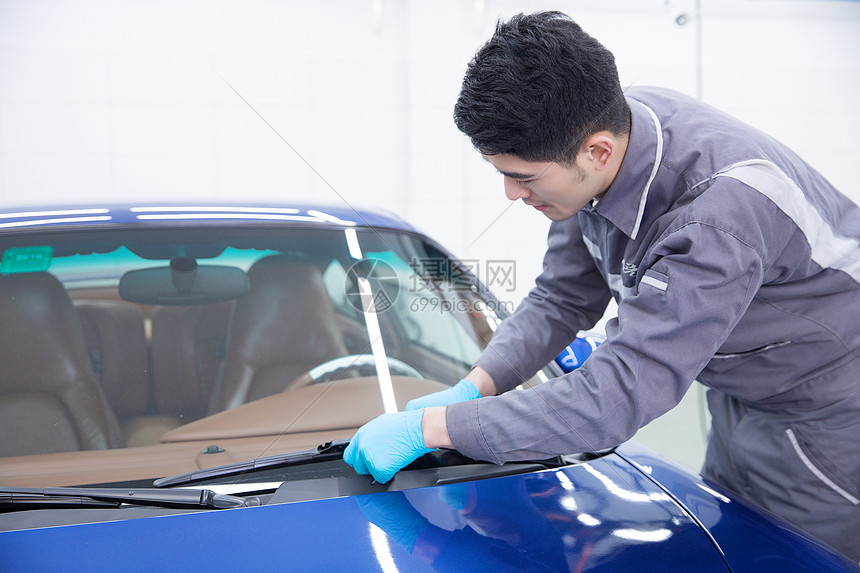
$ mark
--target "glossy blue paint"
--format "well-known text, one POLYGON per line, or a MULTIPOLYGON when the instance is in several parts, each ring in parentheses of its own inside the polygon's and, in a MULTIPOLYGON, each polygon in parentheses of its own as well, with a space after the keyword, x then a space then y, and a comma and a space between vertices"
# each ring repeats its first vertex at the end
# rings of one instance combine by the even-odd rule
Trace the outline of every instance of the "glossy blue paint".
POLYGON ((249 204, 194 202, 180 203, 107 204, 0 209, 0 233, 6 230, 23 230, 54 229, 64 226, 101 226, 113 224, 194 223, 215 223, 220 224, 252 221, 257 223, 274 222, 304 222, 310 224, 331 224, 347 226, 360 226, 415 231, 414 227, 396 215, 378 209, 352 208, 342 205, 283 203, 249 204))
POLYGON ((724 554, 728 564, 735 573, 762 573, 792 571, 860 571, 858 567, 822 543, 719 486, 705 480, 698 475, 686 471, 647 449, 630 442, 618 447, 618 454, 660 484, 706 528, 724 554))
POLYGON ((488 570, 497 571, 727 571, 724 563, 703 531, 672 499, 643 474, 613 454, 605 458, 570 467, 496 479, 354 497, 11 532, 0 534, 0 550, 4 571, 208 570, 373 571, 385 570, 436 571, 488 570), (421 527, 410 554, 398 544, 402 530, 418 516, 421 527))

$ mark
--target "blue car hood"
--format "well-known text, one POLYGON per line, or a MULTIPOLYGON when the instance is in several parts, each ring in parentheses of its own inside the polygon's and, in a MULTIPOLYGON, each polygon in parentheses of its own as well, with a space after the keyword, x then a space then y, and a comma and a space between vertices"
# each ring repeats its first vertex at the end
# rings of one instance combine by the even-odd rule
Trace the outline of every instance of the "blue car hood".
POLYGON ((721 556, 705 532, 675 501, 646 475, 615 454, 573 466, 506 477, 394 492, 224 510, 124 519, 125 509, 113 510, 121 520, 0 533, 0 553, 5 571, 204 570, 254 570, 457 571, 468 570, 517 571, 665 571, 672 570, 727 571, 721 556))

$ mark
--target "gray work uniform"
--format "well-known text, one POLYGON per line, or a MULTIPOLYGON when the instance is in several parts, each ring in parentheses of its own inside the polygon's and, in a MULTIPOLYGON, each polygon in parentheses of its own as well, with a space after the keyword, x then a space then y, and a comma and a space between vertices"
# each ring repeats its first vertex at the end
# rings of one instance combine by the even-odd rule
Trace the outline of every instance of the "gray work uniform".
POLYGON ((447 427, 455 447, 466 456, 500 462, 610 447, 629 439, 642 426, 676 406, 695 378, 707 386, 713 422, 703 474, 800 526, 855 559, 860 561, 860 209, 791 151, 765 134, 691 98, 661 88, 634 88, 627 91, 632 123, 628 147, 617 177, 604 195, 573 217, 551 224, 542 275, 514 315, 500 326, 476 365, 488 371, 502 394, 522 383, 555 356, 578 332, 595 325, 612 295, 618 303, 618 316, 607 325, 607 339, 579 369, 530 390, 449 405, 447 427))

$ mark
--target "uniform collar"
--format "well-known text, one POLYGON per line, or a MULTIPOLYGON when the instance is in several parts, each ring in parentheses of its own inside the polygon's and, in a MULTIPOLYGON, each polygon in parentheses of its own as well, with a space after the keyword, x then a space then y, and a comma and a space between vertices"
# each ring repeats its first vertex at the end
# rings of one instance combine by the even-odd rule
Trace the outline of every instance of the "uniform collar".
POLYGON ((650 187, 656 174, 663 151, 663 137, 659 119, 650 108, 638 101, 627 97, 631 112, 631 127, 627 150, 618 172, 613 182, 597 203, 592 206, 596 212, 611 222, 633 240, 638 236, 650 187))

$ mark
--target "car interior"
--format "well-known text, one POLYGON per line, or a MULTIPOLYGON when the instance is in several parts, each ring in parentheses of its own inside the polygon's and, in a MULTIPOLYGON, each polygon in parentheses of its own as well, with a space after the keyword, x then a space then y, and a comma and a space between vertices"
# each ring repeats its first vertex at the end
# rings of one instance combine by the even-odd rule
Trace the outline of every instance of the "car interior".
MULTIPOLYGON (((162 476, 280 451, 309 448, 329 440, 350 437, 357 427, 383 411, 365 315, 342 295, 349 265, 353 262, 341 230, 244 232, 209 229, 178 232, 174 229, 133 234, 47 235, 38 240, 53 247, 53 257, 48 269, 0 273, 0 432, 9 438, 0 442, 0 484, 59 485, 117 482, 162 476), (336 369, 321 381, 310 374, 315 368, 338 359, 365 366, 336 369), (185 268, 199 273, 188 282, 185 268), (98 259, 113 256, 117 259, 109 265, 98 259)), ((485 313, 427 312, 426 324, 413 312, 399 312, 376 312, 399 408, 410 399, 444 388, 461 378, 491 335, 485 313), (453 354, 444 347, 456 343, 453 354)), ((411 256, 441 256, 434 247, 412 237, 367 234, 365 253, 384 252, 395 265, 411 256)), ((400 304, 405 306, 411 293, 402 274, 400 304)), ((28 248, 20 242, 0 246, 9 253, 28 248)), ((457 295, 477 299, 472 289, 457 295)))

